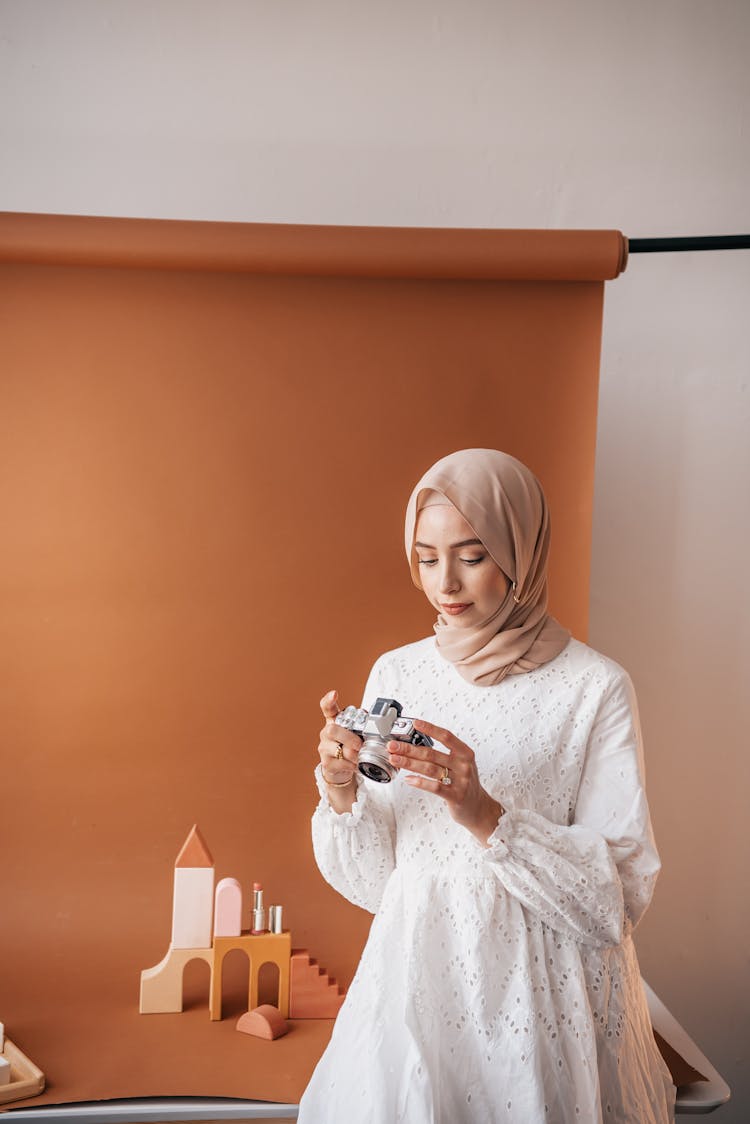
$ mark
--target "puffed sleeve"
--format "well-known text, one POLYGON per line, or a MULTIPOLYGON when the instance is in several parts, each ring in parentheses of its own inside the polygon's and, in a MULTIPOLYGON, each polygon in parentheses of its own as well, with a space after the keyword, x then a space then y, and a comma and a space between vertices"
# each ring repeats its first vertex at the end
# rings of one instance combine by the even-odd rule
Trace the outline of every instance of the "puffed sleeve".
POLYGON ((503 815, 490 838, 484 856, 505 889, 552 928, 588 945, 603 946, 619 944, 639 921, 651 899, 660 864, 654 841, 644 786, 643 754, 636 700, 629 676, 619 668, 600 703, 589 737, 572 824, 557 825, 533 810, 512 810, 503 815))
MULTIPOLYGON (((391 785, 372 783, 356 773, 357 791, 356 800, 350 813, 338 813, 331 807, 319 764, 315 772, 320 799, 312 819, 312 836, 315 859, 323 876, 329 884, 352 903, 373 913, 378 909, 386 883, 394 868, 396 827, 392 803, 391 785)), ((369 707, 378 695, 389 696, 387 661, 382 656, 374 665, 364 691, 362 705, 369 707)))

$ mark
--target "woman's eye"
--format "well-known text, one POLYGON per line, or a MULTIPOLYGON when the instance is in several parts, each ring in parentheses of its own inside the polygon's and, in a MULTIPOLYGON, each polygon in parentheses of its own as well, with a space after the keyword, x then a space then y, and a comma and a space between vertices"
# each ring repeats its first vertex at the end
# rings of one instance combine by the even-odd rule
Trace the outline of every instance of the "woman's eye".
POLYGON ((485 556, 481 556, 474 558, 467 558, 461 559, 464 563, 473 566, 478 564, 483 561, 485 556))
POLYGON ((431 566, 437 563, 437 559, 418 559, 418 564, 424 566, 431 566))

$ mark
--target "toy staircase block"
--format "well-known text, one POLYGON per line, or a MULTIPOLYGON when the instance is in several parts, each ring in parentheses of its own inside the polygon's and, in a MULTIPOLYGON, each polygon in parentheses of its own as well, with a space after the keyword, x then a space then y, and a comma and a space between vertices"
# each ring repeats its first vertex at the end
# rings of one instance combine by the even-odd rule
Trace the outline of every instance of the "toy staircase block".
POLYGON ((335 1018, 344 1000, 344 996, 336 982, 328 976, 310 956, 306 950, 293 950, 291 961, 289 1017, 293 1019, 306 1018, 335 1018))

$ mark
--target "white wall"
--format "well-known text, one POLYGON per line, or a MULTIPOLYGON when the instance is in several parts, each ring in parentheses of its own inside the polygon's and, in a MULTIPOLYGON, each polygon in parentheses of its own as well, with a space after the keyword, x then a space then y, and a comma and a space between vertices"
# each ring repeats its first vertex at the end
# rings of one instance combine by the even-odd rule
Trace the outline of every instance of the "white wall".
MULTIPOLYGON (((213 220, 517 227, 618 227, 631 237, 748 231, 750 4, 745 0, 442 0, 320 0, 0 0, 0 209, 213 220)), ((651 801, 665 866, 654 905, 638 933, 644 974, 735 1088, 735 1102, 719 1114, 726 1123, 747 1119, 750 1095, 741 1048, 747 1038, 747 841, 748 678, 748 481, 750 252, 633 256, 625 275, 607 287, 594 534, 591 639, 631 669, 640 695, 647 745, 651 801)))

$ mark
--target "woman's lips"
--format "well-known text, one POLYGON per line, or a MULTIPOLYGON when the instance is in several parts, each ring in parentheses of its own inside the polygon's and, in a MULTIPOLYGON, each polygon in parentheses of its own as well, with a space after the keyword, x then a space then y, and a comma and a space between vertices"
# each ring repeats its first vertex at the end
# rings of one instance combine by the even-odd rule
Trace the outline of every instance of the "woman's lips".
POLYGON ((471 603, 453 604, 445 604, 441 603, 442 610, 450 615, 458 615, 464 612, 466 609, 470 608, 471 603))

